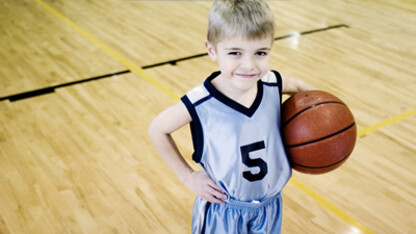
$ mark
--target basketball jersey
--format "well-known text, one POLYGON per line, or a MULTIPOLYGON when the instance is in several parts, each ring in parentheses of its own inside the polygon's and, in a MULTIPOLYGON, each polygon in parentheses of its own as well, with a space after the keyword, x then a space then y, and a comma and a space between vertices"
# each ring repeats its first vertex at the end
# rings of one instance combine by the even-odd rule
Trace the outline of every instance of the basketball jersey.
POLYGON ((280 192, 291 176, 291 169, 283 145, 280 133, 280 112, 282 89, 282 80, 280 74, 275 71, 269 71, 257 84, 257 95, 252 105, 248 108, 236 102, 222 94, 210 82, 221 73, 216 71, 206 79, 204 83, 190 90, 181 99, 193 120, 190 124, 194 149, 193 160, 201 165, 213 181, 217 183, 227 195, 231 199, 239 201, 262 201, 274 196, 280 192))

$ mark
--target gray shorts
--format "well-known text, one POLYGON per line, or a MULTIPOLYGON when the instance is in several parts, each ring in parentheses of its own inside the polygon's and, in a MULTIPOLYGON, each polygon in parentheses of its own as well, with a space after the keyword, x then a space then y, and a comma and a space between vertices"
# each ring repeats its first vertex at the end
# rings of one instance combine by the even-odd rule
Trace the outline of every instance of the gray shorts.
POLYGON ((198 197, 195 201, 193 212, 192 225, 192 234, 214 234, 218 233, 231 234, 247 234, 251 233, 262 234, 276 234, 281 233, 282 215, 282 200, 280 194, 260 202, 244 202, 226 199, 226 204, 212 204, 198 197))

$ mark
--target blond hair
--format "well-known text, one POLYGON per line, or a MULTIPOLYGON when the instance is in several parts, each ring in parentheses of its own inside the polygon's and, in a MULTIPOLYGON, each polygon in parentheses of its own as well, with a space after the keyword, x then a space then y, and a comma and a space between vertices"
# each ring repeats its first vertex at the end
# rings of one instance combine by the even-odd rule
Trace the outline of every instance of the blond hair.
POLYGON ((211 44, 216 45, 221 40, 228 37, 239 36, 250 40, 253 39, 262 39, 269 36, 273 39, 275 30, 274 16, 271 10, 264 0, 215 0, 211 8, 208 21, 209 21, 207 39, 211 44))

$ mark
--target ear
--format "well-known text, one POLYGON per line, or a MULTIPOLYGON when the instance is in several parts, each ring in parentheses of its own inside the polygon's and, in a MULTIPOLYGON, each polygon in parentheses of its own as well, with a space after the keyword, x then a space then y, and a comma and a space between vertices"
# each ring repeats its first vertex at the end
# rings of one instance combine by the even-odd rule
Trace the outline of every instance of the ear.
POLYGON ((208 54, 210 57, 212 61, 216 61, 217 57, 215 48, 207 39, 205 42, 205 46, 207 50, 208 54))

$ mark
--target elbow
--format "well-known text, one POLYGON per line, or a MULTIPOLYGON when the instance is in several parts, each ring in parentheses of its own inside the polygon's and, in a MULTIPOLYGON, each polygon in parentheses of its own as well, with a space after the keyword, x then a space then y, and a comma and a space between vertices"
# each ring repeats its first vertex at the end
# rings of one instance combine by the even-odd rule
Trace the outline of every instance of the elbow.
POLYGON ((156 138, 158 130, 157 129, 157 125, 155 120, 153 120, 149 126, 148 129, 148 134, 149 136, 152 140, 153 142, 155 138, 156 138))
POLYGON ((160 141, 160 139, 167 135, 169 135, 168 134, 163 123, 160 118, 155 118, 151 123, 148 128, 148 132, 149 136, 154 144, 155 144, 160 141))

